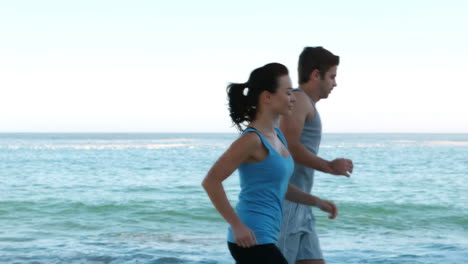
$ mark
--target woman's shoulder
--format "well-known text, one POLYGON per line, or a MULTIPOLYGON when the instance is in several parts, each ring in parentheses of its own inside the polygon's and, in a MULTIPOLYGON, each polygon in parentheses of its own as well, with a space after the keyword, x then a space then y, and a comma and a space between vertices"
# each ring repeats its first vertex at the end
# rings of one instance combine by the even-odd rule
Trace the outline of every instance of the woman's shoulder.
POLYGON ((249 129, 245 131, 236 141, 239 141, 240 144, 255 145, 261 145, 262 142, 261 141, 260 136, 256 131, 252 129, 249 129))
POLYGON ((258 135, 254 132, 248 132, 243 134, 237 139, 233 142, 227 151, 228 153, 232 153, 236 156, 240 155, 241 156, 247 155, 248 156, 252 155, 258 150, 262 143, 261 140, 258 135))

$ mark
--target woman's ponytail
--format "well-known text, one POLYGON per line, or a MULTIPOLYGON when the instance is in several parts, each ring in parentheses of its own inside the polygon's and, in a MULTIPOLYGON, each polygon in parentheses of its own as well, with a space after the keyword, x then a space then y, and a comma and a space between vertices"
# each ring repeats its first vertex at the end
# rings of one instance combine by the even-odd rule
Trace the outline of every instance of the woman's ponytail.
POLYGON ((241 125, 246 125, 255 120, 259 101, 260 94, 264 91, 268 91, 272 93, 275 93, 278 86, 278 78, 288 74, 288 70, 284 65, 277 63, 271 63, 256 69, 251 74, 247 83, 232 83, 227 86, 228 101, 230 116, 234 124, 238 129, 239 131, 243 131, 241 125))
POLYGON ((248 112, 249 107, 248 100, 248 83, 232 83, 228 85, 227 90, 230 116, 234 124, 241 132, 243 128, 239 125, 247 121, 251 121, 248 112))

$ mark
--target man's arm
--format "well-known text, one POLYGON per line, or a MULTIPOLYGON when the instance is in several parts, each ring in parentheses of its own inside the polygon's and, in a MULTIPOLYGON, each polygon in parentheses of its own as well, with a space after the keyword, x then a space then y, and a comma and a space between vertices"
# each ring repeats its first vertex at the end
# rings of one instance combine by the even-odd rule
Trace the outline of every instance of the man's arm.
POLYGON ((329 213, 329 219, 333 219, 337 216, 338 210, 336 206, 333 202, 326 200, 322 199, 318 197, 304 192, 298 188, 291 184, 289 184, 285 198, 287 200, 293 202, 311 206, 316 206, 321 210, 329 213))
POLYGON ((300 142, 300 138, 305 122, 309 116, 314 115, 315 111, 306 94, 302 92, 295 92, 296 102, 291 115, 281 117, 279 126, 285 136, 288 143, 289 150, 294 159, 295 162, 307 167, 327 173, 337 175, 350 176, 348 172, 352 172, 353 166, 351 160, 343 159, 336 159, 332 161, 328 161, 317 156, 310 151, 300 142))

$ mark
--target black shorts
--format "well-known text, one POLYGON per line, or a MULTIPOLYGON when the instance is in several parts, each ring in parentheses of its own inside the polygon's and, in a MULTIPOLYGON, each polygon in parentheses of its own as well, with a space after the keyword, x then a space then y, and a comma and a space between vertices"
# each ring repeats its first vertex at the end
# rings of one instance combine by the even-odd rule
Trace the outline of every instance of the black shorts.
POLYGON ((237 264, 287 264, 286 260, 280 251, 275 244, 266 244, 254 246, 255 247, 245 248, 241 247, 236 244, 228 242, 228 247, 232 256, 235 260, 237 264))

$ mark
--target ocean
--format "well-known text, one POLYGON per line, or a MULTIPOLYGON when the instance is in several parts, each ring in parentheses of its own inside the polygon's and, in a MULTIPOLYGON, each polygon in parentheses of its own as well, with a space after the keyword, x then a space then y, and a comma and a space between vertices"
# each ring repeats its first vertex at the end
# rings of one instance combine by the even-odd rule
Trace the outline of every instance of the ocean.
MULTIPOLYGON (((215 210, 200 185, 209 168, 238 135, 234 134, 27 134, 0 134, 0 263, 109 263, 113 264, 134 263, 233 263, 226 246, 227 224, 215 210)), ((313 193, 321 197, 333 200, 339 208, 339 216, 334 220, 329 220, 326 214, 314 209, 318 224, 317 228, 327 263, 399 263, 424 264, 441 263, 468 264, 468 134, 323 134, 320 156, 327 159, 342 157, 353 159, 355 168, 351 178, 317 173, 313 193)), ((234 174, 223 183, 230 200, 235 205, 239 189, 238 174, 234 174)))

